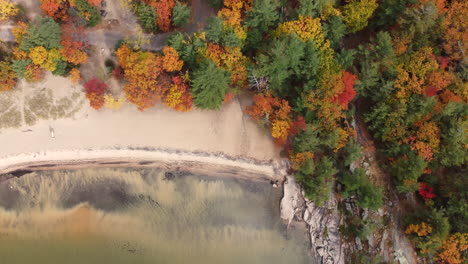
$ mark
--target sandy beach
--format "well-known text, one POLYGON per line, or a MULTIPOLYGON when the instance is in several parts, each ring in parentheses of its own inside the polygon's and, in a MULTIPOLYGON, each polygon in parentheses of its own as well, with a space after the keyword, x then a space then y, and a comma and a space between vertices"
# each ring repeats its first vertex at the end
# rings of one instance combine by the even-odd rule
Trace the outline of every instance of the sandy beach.
MULTIPOLYGON (((89 107, 86 100, 82 105, 81 109, 68 118, 41 120, 30 126, 23 120, 22 125, 16 128, 0 129, 0 173, 6 173, 21 169, 37 169, 46 167, 41 165, 61 164, 65 167, 102 163, 111 162, 135 166, 142 161, 151 161, 155 167, 158 160, 167 165, 172 163, 183 169, 183 164, 193 163, 208 164, 229 168, 236 167, 274 177, 273 160, 279 159, 279 149, 274 144, 267 132, 262 130, 242 112, 243 108, 239 100, 235 100, 218 111, 204 111, 196 109, 187 113, 179 113, 159 105, 140 113, 133 105, 126 104, 119 110, 104 109, 97 111, 89 107)), ((22 83, 18 90, 10 92, 22 103, 27 97, 36 96, 34 92, 45 87, 58 96, 65 96, 68 91, 76 90, 67 79, 49 75, 44 81, 32 85, 22 83)), ((23 119, 25 118, 24 110, 28 107, 19 108, 23 119)))

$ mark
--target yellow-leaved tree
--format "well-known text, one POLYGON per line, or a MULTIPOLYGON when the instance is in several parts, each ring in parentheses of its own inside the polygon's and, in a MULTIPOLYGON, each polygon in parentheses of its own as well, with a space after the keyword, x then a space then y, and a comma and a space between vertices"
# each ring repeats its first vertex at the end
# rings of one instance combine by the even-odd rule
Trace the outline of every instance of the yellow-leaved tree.
POLYGON ((378 5, 376 0, 352 0, 348 4, 344 6, 342 14, 343 14, 343 19, 350 32, 356 32, 362 29, 368 25, 368 21, 371 17, 378 5))
POLYGON ((0 20, 1 20, 7 19, 17 14, 18 13, 18 9, 16 5, 8 0, 0 0, 0 20))

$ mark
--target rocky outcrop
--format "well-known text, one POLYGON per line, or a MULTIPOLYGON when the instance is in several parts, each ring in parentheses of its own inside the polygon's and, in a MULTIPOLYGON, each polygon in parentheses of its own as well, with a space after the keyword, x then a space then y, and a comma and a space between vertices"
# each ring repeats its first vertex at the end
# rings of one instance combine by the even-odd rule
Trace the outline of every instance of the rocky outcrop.
POLYGON ((339 231, 341 216, 337 209, 337 201, 335 197, 330 198, 323 206, 317 206, 311 201, 306 201, 306 206, 303 217, 308 226, 312 246, 311 248, 312 252, 320 261, 320 263, 335 264, 344 264, 344 253, 342 241, 339 231))
POLYGON ((284 185, 284 195, 281 204, 281 217, 288 222, 288 227, 294 221, 304 221, 307 225, 309 235, 311 244, 311 253, 320 263, 335 264, 344 264, 344 257, 341 239, 338 229, 341 221, 341 217, 337 209, 337 201, 333 197, 322 206, 316 206, 312 201, 308 201, 304 196, 301 189, 292 176, 287 176, 284 185))

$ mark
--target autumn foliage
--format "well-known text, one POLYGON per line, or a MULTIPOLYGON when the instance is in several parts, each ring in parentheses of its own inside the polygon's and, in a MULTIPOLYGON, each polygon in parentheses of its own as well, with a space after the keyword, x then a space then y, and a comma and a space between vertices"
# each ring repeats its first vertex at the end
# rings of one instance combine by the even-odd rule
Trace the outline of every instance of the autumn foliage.
POLYGON ((444 41, 443 47, 446 53, 450 55, 451 59, 456 60, 461 60, 467 56, 463 54, 468 50, 468 35, 466 32, 466 28, 468 28, 468 22, 466 18, 468 15, 468 2, 463 0, 456 0, 451 2, 447 12, 446 17, 443 23, 444 33, 443 37, 444 41))
POLYGON ((288 101, 280 99, 273 97, 269 92, 264 94, 260 94, 253 96, 254 104, 250 107, 246 109, 246 113, 250 115, 253 119, 261 124, 265 125, 271 129, 271 134, 278 144, 284 144, 289 134, 290 129, 291 125, 291 116, 290 118, 291 110, 288 101))
POLYGON ((192 109, 193 99, 190 90, 189 85, 184 81, 182 77, 178 76, 174 76, 172 79, 173 84, 169 90, 166 94, 163 102, 166 107, 171 108, 177 111, 184 112, 190 111, 192 109))
POLYGON ((465 263, 466 259, 465 260, 466 252, 468 249, 468 233, 461 233, 457 232, 449 236, 444 242, 439 253, 436 258, 438 263, 443 264, 458 264, 465 263))
POLYGON ((149 52, 134 51, 126 45, 122 45, 116 52, 119 64, 124 73, 124 78, 127 82, 124 88, 128 100, 138 106, 139 111, 153 106, 161 99, 166 106, 176 109, 178 111, 190 111, 192 104, 192 98, 189 91, 188 85, 179 76, 171 76, 172 73, 180 71, 183 65, 176 50, 170 47, 163 47, 163 55, 149 52))
POLYGON ((59 21, 67 21, 68 17, 67 10, 70 6, 70 5, 69 1, 65 0, 41 0, 41 8, 45 14, 46 15, 53 18, 54 20, 59 21))
POLYGON ((105 102, 104 95, 108 88, 108 86, 103 82, 97 78, 96 77, 86 82, 84 86, 86 92, 86 96, 90 102, 90 106, 97 110, 101 108, 104 104, 105 102))
POLYGON ((74 68, 70 70, 70 77, 69 75, 70 80, 74 83, 76 83, 82 79, 79 69, 75 68, 74 68))
POLYGON ((0 0, 0 21, 6 19, 7 19, 17 14, 18 12, 18 10, 17 5, 8 0, 0 0))
POLYGON ((348 103, 355 97, 357 93, 354 89, 354 85, 357 78, 357 76, 346 71, 343 71, 342 78, 343 84, 344 82, 344 87, 343 91, 342 91, 333 98, 333 102, 337 103, 347 110, 348 107, 348 103))
POLYGON ((424 222, 419 223, 421 224, 411 224, 405 229, 405 233, 408 234, 416 234, 418 237, 425 236, 429 235, 433 231, 431 226, 428 224, 424 222))
POLYGON ((12 89, 16 84, 16 74, 13 70, 11 65, 9 62, 1 61, 0 62, 0 91, 7 91, 12 89))
POLYGON ((149 4, 154 7, 157 15, 156 23, 161 31, 166 32, 170 30, 171 26, 171 22, 172 10, 175 5, 175 0, 163 0, 157 1, 153 0, 149 2, 149 4))
POLYGON ((36 81, 41 80, 45 71, 49 71, 56 75, 65 76, 72 74, 70 79, 75 82, 79 79, 79 71, 75 68, 86 61, 88 57, 86 52, 87 48, 84 42, 75 39, 83 39, 82 30, 71 25, 62 25, 61 27, 49 17, 44 17, 38 22, 27 24, 19 22, 13 30, 18 46, 13 48, 13 64, 18 77, 24 78, 29 81, 36 81))
MULTIPOLYGON (((88 22, 92 20, 99 19, 99 15, 97 7, 100 5, 102 0, 41 0, 41 8, 44 14, 52 18, 58 22, 69 22, 72 20, 70 14, 75 13, 84 20, 88 22), (74 12, 70 12, 70 9, 74 9, 74 12), (80 4, 76 2, 81 1, 80 4)), ((96 21, 91 23, 96 23, 96 21)))
POLYGON ((421 195, 422 198, 426 200, 429 199, 431 199, 435 197, 435 194, 433 192, 433 188, 428 186, 425 182, 421 182, 419 185, 420 187, 418 191, 419 195, 421 195))
POLYGON ((231 72, 231 84, 232 86, 241 88, 245 87, 247 80, 247 70, 245 66, 248 61, 247 57, 243 56, 242 52, 240 47, 223 47, 219 45, 212 43, 208 43, 205 53, 204 52, 205 57, 213 61, 215 65, 231 72))

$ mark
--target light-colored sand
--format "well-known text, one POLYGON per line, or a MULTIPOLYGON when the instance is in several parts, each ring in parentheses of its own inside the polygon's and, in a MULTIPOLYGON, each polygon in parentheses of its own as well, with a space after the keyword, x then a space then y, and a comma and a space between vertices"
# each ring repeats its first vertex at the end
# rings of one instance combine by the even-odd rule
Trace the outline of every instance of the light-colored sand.
MULTIPOLYGON (((4 169, 15 164, 39 161, 34 159, 42 156, 42 161, 48 160, 53 161, 86 158, 80 150, 95 150, 92 155, 96 159, 104 159, 108 156, 114 158, 108 151, 119 147, 118 158, 131 157, 136 154, 130 151, 126 154, 124 150, 130 147, 179 150, 195 152, 222 153, 231 157, 241 157, 259 160, 271 160, 279 157, 279 149, 275 146, 267 132, 262 130, 243 113, 239 102, 237 100, 225 106, 219 111, 208 111, 196 110, 186 113, 178 113, 159 105, 144 112, 139 112, 134 106, 127 103, 119 110, 111 110, 105 109, 98 111, 93 110, 86 104, 73 118, 54 120, 41 120, 32 126, 25 126, 0 130, 0 172, 4 169), (51 137, 50 127, 54 130, 55 139, 51 137), (76 158, 72 157, 70 153, 76 153, 76 158)), ((47 76, 47 86, 53 91, 62 92, 72 87, 66 78, 47 76)), ((138 156, 143 160, 145 156, 138 156)))

